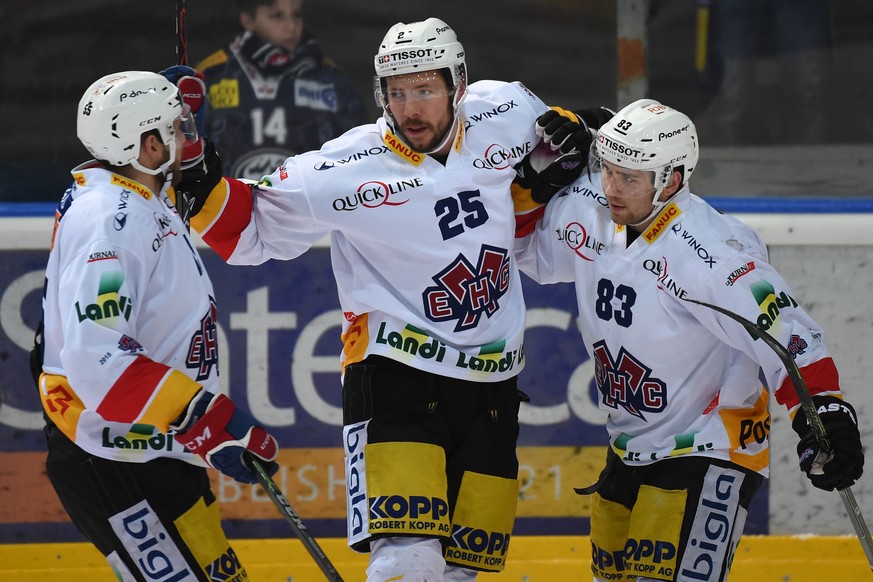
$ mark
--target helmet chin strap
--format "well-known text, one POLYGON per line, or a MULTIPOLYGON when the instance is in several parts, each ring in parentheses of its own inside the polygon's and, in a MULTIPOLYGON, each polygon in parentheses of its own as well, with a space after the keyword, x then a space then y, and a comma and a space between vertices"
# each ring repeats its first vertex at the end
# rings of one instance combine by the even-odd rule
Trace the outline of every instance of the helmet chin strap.
POLYGON ((656 189, 653 201, 653 208, 649 214, 642 220, 636 223, 632 223, 627 226, 633 227, 637 227, 645 224, 657 215, 660 211, 667 203, 669 200, 662 202, 658 200, 663 189, 656 189))
POLYGON ((667 165, 662 171, 662 179, 659 180, 659 185, 655 187, 652 200, 653 208, 646 218, 636 223, 630 224, 627 226, 637 227, 646 223, 656 216, 661 210, 670 200, 680 188, 664 201, 659 200, 663 191, 667 184, 669 176, 672 176, 673 170, 672 165, 667 165))
POLYGON ((173 173, 173 164, 175 160, 176 146, 175 139, 170 139, 168 146, 169 156, 168 160, 155 169, 149 168, 140 163, 139 159, 130 160, 130 165, 141 172, 154 176, 161 175, 164 179, 165 183, 172 183, 173 173))

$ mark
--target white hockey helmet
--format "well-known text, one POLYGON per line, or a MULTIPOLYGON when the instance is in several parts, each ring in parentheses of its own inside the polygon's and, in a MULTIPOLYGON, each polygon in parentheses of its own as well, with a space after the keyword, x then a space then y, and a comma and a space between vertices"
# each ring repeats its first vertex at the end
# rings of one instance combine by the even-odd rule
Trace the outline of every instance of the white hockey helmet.
POLYGON ((454 112, 456 119, 459 105, 466 93, 467 74, 465 62, 465 52, 453 29, 443 21, 437 18, 431 17, 424 21, 409 23, 398 23, 392 26, 386 34, 374 59, 376 76, 374 86, 374 95, 378 106, 384 109, 388 122, 392 121, 385 92, 387 78, 393 76, 433 70, 447 69, 450 73, 454 112))
POLYGON ((699 150, 696 128, 688 116, 655 100, 641 99, 626 106, 600 128, 592 147, 592 161, 605 160, 626 169, 655 172, 653 204, 656 210, 666 203, 657 201, 664 188, 668 184, 673 171, 682 168, 683 184, 687 184, 698 162, 699 150))
MULTIPOLYGON (((79 103, 77 118, 77 134, 81 142, 95 158, 115 166, 131 165, 139 170, 152 175, 162 174, 167 176, 175 160, 176 148, 175 120, 181 117, 185 120, 192 121, 191 116, 183 117, 185 110, 177 87, 160 74, 141 71, 129 71, 107 75, 94 82, 85 92, 79 103), (163 143, 169 148, 169 160, 156 169, 147 168, 138 162, 142 134, 152 130, 157 130, 163 143)), ((191 139, 192 123, 183 129, 186 139, 191 139)))

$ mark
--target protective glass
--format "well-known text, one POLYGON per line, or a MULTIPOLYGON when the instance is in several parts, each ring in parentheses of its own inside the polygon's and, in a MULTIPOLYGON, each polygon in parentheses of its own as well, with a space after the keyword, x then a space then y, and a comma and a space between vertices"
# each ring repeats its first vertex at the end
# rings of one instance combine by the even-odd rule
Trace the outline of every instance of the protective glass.
POLYGON ((180 117, 180 125, 179 134, 177 134, 177 139, 181 138, 183 147, 194 145, 199 141, 199 137, 194 116, 191 112, 189 104, 183 104, 182 114, 180 117))
POLYGON ((403 81, 399 84, 388 79, 383 95, 389 104, 398 105, 415 102, 451 97, 455 92, 445 88, 442 75, 437 71, 424 71, 417 74, 409 74, 403 75, 403 81))
POLYGON ((594 179, 596 176, 597 180, 601 177, 595 175, 601 172, 602 157, 597 146, 597 139, 595 138, 592 142, 589 148, 589 154, 587 160, 587 170, 589 178, 594 179))

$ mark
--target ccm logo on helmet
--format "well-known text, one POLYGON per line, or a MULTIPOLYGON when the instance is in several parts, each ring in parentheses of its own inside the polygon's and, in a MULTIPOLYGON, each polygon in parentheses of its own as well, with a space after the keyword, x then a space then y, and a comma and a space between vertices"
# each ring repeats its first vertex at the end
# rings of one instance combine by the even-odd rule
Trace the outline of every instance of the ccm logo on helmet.
POLYGON ((601 133, 598 137, 599 141, 607 148, 621 155, 631 158, 639 158, 642 154, 641 150, 631 148, 620 143, 614 141, 601 133))
POLYGON ((658 140, 660 141, 674 137, 683 133, 689 130, 689 125, 685 125, 684 127, 668 132, 661 132, 658 136, 658 140))

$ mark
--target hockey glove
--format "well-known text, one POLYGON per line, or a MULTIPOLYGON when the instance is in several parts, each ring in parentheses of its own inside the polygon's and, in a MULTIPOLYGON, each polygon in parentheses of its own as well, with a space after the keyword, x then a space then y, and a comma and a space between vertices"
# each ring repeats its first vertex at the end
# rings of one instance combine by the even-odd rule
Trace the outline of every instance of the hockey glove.
POLYGON ((182 170, 182 179, 174 188, 176 195, 176 202, 179 213, 185 224, 200 211, 211 193, 220 182, 223 176, 221 160, 211 140, 205 139, 204 153, 199 162, 182 170))
POLYGON ((574 113, 583 120, 590 130, 598 130, 615 115, 615 112, 608 108, 604 107, 595 107, 586 109, 574 110, 574 113))
POLYGON ((552 150, 560 155, 568 154, 576 151, 587 155, 591 144, 593 140, 593 136, 585 121, 571 112, 561 113, 562 110, 551 109, 539 117, 536 122, 536 132, 543 142, 549 144, 552 150))
POLYGON ((183 416, 170 426, 177 429, 175 440, 182 444, 190 451, 197 454, 218 471, 240 482, 252 484, 258 481, 250 466, 245 463, 243 453, 247 451, 263 462, 264 469, 272 476, 279 468, 274 461, 278 452, 278 442, 254 418, 237 408, 228 397, 203 391, 193 398, 183 416))
POLYGON ((204 147, 203 133, 204 123, 203 116, 199 114, 205 102, 206 96, 206 89, 203 75, 190 67, 182 65, 177 65, 163 70, 159 73, 177 86, 183 103, 189 106, 191 112, 194 116, 198 134, 201 138, 190 145, 186 143, 183 153, 182 168, 186 169, 199 163, 203 159, 204 147))
POLYGON ((536 132, 542 139, 539 145, 515 167, 517 174, 516 183, 531 191, 531 197, 536 203, 545 204, 559 191, 575 181, 586 167, 588 151, 593 137, 585 124, 572 121, 555 110, 551 109, 537 119, 536 132))
POLYGON ((845 489, 853 484, 862 475, 864 458, 855 409, 848 403, 833 396, 813 396, 812 399, 820 417, 830 444, 830 450, 824 450, 807 422, 806 415, 802 408, 798 410, 792 424, 792 429, 801 437, 797 448, 801 470, 805 472, 814 487, 828 491, 845 489))

